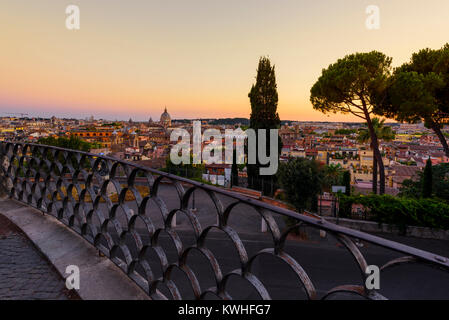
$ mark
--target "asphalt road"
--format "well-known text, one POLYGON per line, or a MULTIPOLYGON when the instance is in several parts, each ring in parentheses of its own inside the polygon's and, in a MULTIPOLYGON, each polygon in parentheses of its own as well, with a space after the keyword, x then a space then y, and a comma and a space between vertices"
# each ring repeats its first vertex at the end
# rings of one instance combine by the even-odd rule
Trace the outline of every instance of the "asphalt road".
MULTIPOLYGON (((287 241, 286 250, 303 268, 309 276, 317 291, 319 297, 332 288, 345 284, 362 285, 362 278, 353 258, 346 249, 340 246, 335 241, 329 240, 318 241, 287 241)), ((449 273, 421 265, 404 265, 388 270, 381 275, 380 293, 391 299, 449 299, 449 273)), ((286 264, 271 256, 261 256, 252 271, 264 284, 273 299, 302 299, 306 297, 300 282, 286 264)), ((233 244, 217 231, 206 240, 206 246, 213 252, 219 262, 224 274, 241 267, 233 244)), ((188 262, 198 277, 202 289, 214 286, 212 270, 206 260, 199 254, 194 254, 188 262)), ((367 260, 368 264, 381 266, 389 260, 401 256, 383 249, 365 244, 361 250, 367 260)), ((271 241, 267 241, 266 237, 242 234, 241 237, 249 256, 273 245, 271 241)), ((232 297, 238 299, 259 299, 255 291, 249 290, 249 286, 242 280, 235 280, 228 290, 232 297)), ((161 242, 166 252, 170 262, 177 262, 176 253, 169 237, 165 236, 161 242)), ((194 297, 181 272, 174 277, 176 283, 180 284, 182 295, 188 298, 194 297)), ((156 255, 149 255, 148 260, 155 271, 156 277, 161 275, 156 255)), ((179 231, 181 238, 186 246, 193 245, 194 239, 185 232, 179 231)), ((334 298, 356 298, 355 296, 339 295, 334 298)), ((144 242, 149 239, 144 237, 144 242)))
MULTIPOLYGON (((319 297, 334 287, 347 284, 362 285, 362 277, 353 258, 346 249, 329 236, 323 239, 319 235, 319 231, 307 230, 308 240, 291 239, 287 241, 285 249, 306 271, 317 291, 319 297)), ((423 265, 400 265, 381 273, 379 293, 390 299, 449 299, 449 273, 423 265)), ((273 299, 298 299, 305 298, 305 293, 300 282, 286 264, 273 256, 266 255, 258 257, 252 271, 263 283, 273 299)), ((260 233, 260 217, 254 209, 245 205, 239 205, 233 209, 228 225, 238 233, 244 245, 249 257, 264 249, 273 247, 270 233, 260 233)), ((209 234, 205 244, 213 253, 219 262, 223 275, 241 267, 234 244, 219 230, 209 234)), ((203 256, 193 251, 186 261, 197 276, 202 290, 215 286, 213 273, 209 263, 203 256)), ((195 204, 197 215, 203 230, 216 222, 215 204, 204 191, 195 191, 195 204)), ((445 241, 410 238, 391 235, 381 235, 387 238, 445 256, 449 258, 449 242, 445 241)), ((402 256, 389 250, 364 243, 360 249, 369 265, 381 266, 390 260, 402 256)), ((227 290, 234 299, 258 299, 257 291, 251 289, 246 281, 236 277, 227 285, 227 290)), ((183 243, 184 248, 194 245, 193 231, 188 218, 178 213, 176 229, 183 243)), ((169 185, 162 185, 158 192, 169 210, 179 207, 179 199, 174 188, 169 185)), ((190 299, 194 297, 188 281, 180 271, 175 271, 172 275, 172 279, 177 285, 184 299, 190 299)), ((177 262, 178 258, 173 243, 167 234, 161 233, 160 243, 167 254, 169 263, 177 262)), ((153 202, 146 207, 146 214, 157 228, 163 227, 163 220, 158 208, 153 202)), ((162 275, 157 256, 150 252, 146 258, 149 263, 156 279, 162 275)), ((149 243, 149 238, 144 229, 145 225, 140 221, 135 224, 141 234, 144 243, 149 243)), ((116 215, 126 231, 127 226, 124 214, 119 209, 116 215)), ((125 242, 135 254, 133 238, 129 235, 125 242)), ((280 229, 286 228, 282 217, 275 217, 280 229)), ((107 215, 107 205, 103 203, 99 205, 103 214, 107 215)), ((233 201, 219 196, 224 206, 233 201)), ((357 298, 352 295, 338 295, 333 298, 357 298)), ((135 202, 127 202, 130 208, 137 211, 135 202)), ((160 290, 168 296, 168 291, 162 286, 160 290)), ((117 237, 112 228, 110 233, 117 237)))

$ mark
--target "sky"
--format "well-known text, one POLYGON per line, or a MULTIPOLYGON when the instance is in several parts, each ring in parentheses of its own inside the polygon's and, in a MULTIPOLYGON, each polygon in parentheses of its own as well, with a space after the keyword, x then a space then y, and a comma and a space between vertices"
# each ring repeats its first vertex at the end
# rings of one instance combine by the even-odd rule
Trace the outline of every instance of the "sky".
POLYGON ((12 113, 27 113, 32 116, 85 118, 91 116, 113 120, 137 120, 158 119, 166 105, 172 118, 197 118, 250 117, 248 93, 255 80, 258 61, 261 56, 268 56, 275 65, 279 97, 278 111, 281 119, 305 121, 359 121, 348 115, 325 115, 313 109, 309 101, 310 89, 320 75, 323 68, 350 53, 378 50, 393 58, 393 65, 397 66, 409 60, 412 53, 426 47, 439 48, 449 41, 449 1, 444 0, 222 0, 11 0, 0 0, 0 117, 12 113), (80 7, 80 30, 66 29, 66 7, 72 3, 80 7), (380 30, 368 30, 365 25, 368 15, 365 11, 368 5, 377 5, 380 10, 380 30))

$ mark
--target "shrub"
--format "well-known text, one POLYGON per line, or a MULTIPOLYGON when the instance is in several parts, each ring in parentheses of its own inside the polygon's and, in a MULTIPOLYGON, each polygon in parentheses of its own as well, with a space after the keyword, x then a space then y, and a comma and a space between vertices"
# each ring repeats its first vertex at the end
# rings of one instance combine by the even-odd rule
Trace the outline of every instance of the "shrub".
POLYGON ((449 205, 441 200, 434 198, 422 199, 398 197, 387 195, 351 196, 339 195, 340 211, 340 217, 351 217, 352 204, 362 204, 369 214, 370 220, 382 223, 390 224, 398 226, 400 230, 405 231, 406 226, 417 226, 435 228, 449 230, 449 205))

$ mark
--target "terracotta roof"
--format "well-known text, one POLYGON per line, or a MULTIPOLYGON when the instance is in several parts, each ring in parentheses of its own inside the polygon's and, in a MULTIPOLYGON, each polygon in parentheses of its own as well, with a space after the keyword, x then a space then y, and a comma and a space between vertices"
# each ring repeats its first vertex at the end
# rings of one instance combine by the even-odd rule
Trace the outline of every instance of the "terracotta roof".
POLYGON ((443 152, 435 152, 431 153, 431 156, 434 157, 444 157, 445 155, 445 153, 443 152))
POLYGON ((395 172, 394 176, 399 177, 412 177, 416 175, 417 175, 417 173, 421 171, 421 168, 415 166, 396 165, 391 167, 391 169, 395 172))

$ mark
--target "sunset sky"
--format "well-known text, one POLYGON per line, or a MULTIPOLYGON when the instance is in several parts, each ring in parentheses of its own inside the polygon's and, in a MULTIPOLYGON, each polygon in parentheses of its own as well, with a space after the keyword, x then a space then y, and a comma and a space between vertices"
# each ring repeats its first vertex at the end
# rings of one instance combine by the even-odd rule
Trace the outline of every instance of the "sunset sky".
POLYGON ((279 113, 282 120, 312 120, 349 121, 358 119, 345 115, 325 116, 313 110, 309 100, 310 88, 320 75, 322 69, 348 53, 378 50, 392 57, 395 66, 407 61, 413 52, 425 47, 438 48, 449 42, 449 0, 313 0, 49 0, 0 0, 0 112, 3 117, 9 112, 23 112, 35 116, 49 116, 86 118, 91 115, 97 118, 145 120, 158 118, 166 105, 172 118, 249 117, 250 105, 247 95, 254 80, 259 56, 267 55, 275 63, 279 96, 279 113), (81 14, 81 29, 76 31, 65 29, 65 8, 71 4, 79 5, 81 14), (368 30, 365 26, 366 15, 365 10, 368 5, 379 5, 381 26, 380 30, 368 30))

